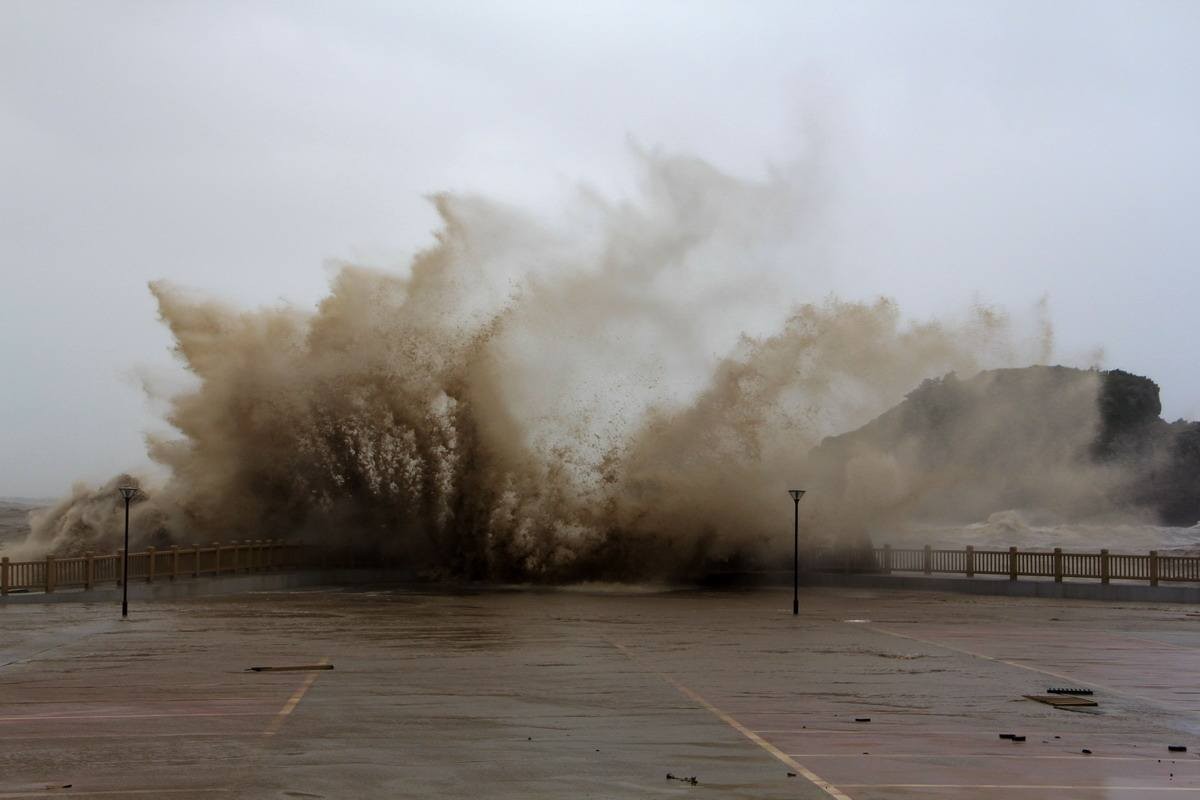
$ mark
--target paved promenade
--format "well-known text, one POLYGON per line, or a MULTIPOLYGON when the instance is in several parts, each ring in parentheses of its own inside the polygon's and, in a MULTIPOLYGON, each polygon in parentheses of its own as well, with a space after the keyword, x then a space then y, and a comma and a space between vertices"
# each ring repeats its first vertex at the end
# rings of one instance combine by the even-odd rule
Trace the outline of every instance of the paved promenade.
POLYGON ((443 797, 533 798, 694 796, 753 798, 1147 798, 1200 796, 1200 685, 1200 613, 1187 607, 962 596, 861 589, 805 589, 800 618, 790 616, 791 592, 515 591, 436 593, 385 589, 312 590, 141 604, 123 624, 109 607, 67 604, 0 607, 0 797, 322 798, 443 797), (1062 684, 1093 688, 1096 709, 1066 712, 1022 698, 1062 684), (322 664, 334 664, 332 671, 246 673, 247 666, 322 664), (1001 732, 1025 736, 1023 743, 999 739, 1001 732))

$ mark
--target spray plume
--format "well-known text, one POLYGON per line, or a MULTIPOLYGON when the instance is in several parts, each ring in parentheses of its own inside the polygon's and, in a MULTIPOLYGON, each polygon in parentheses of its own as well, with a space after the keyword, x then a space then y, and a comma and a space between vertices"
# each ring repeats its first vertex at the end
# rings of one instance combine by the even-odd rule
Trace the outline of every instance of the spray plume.
MULTIPOLYGON (((864 502, 866 484, 900 468, 883 453, 859 453, 832 481, 809 451, 824 438, 861 425, 886 410, 924 378, 1037 358, 1039 342, 1022 343, 1002 314, 978 306, 955 320, 910 324, 888 300, 797 302, 796 277, 820 276, 821 182, 781 174, 759 183, 734 179, 699 161, 643 153, 644 180, 638 200, 614 204, 582 191, 562 219, 545 219, 479 197, 444 195, 433 198, 442 223, 433 246, 416 256, 406 274, 343 265, 315 312, 283 307, 242 311, 158 281, 150 285, 179 357, 198 382, 170 400, 169 420, 180 436, 149 441, 149 453, 171 476, 135 507, 134 526, 144 541, 179 542, 278 537, 355 546, 439 575, 514 580, 679 577, 713 563, 771 551, 789 517, 784 490, 794 484, 828 487, 805 500, 808 525, 824 536, 860 533, 896 511, 896 497, 864 502)), ((36 517, 26 550, 69 552, 113 546, 119 509, 107 485, 97 493, 82 489, 36 517)), ((1094 420, 1072 407, 1074 436, 1094 434, 1094 420)))

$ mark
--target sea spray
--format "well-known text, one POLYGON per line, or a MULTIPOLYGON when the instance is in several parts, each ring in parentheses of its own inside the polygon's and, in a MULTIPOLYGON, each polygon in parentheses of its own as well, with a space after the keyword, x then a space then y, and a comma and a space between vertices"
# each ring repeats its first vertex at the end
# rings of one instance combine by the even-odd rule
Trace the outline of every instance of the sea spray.
MULTIPOLYGON (((149 438, 148 455, 170 472, 163 486, 149 486, 133 511, 137 541, 159 543, 278 537, 361 550, 436 575, 513 580, 637 579, 686 576, 716 563, 770 556, 789 517, 784 490, 795 484, 828 487, 805 498, 806 535, 821 539, 861 535, 875 519, 895 516, 900 495, 917 490, 886 453, 862 455, 834 482, 808 455, 823 438, 861 425, 893 405, 924 378, 1043 358, 1049 330, 1024 338, 997 311, 981 306, 939 320, 909 323, 893 302, 815 299, 796 288, 827 269, 821 258, 820 193, 779 174, 759 183, 732 178, 697 160, 642 154, 643 194, 616 204, 584 192, 563 219, 545 219, 480 197, 445 194, 433 198, 442 222, 434 244, 399 273, 348 265, 336 272, 328 296, 312 312, 286 306, 245 310, 158 281, 149 285, 182 364, 197 378, 195 387, 168 399, 175 438, 149 438), (886 503, 871 500, 890 485, 886 503)), ((77 492, 36 517, 24 553, 112 548, 119 534, 118 505, 111 485, 77 492)))

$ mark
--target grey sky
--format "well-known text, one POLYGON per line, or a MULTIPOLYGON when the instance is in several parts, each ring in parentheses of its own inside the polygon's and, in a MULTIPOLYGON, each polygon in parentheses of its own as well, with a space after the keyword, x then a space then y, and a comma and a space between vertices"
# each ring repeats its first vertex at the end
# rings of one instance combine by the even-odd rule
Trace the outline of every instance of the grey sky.
POLYGON ((1200 3, 1066 3, 453 3, 64 2, 3 0, 0 14, 0 495, 46 495, 144 463, 141 433, 157 424, 138 377, 172 381, 167 340, 144 284, 160 276, 247 304, 316 301, 326 289, 326 258, 392 265, 426 243, 435 219, 422 194, 443 189, 471 189, 536 206, 578 180, 619 195, 630 179, 628 140, 702 157, 730 172, 751 177, 798 156, 813 118, 830 142, 830 288, 851 297, 893 295, 912 316, 924 317, 980 299, 1020 311, 1048 295, 1062 360, 1086 366, 1091 350, 1104 348, 1104 364, 1150 375, 1162 384, 1166 416, 1200 417, 1200 373, 1195 364, 1200 233, 1195 219, 1200 181, 1200 3))

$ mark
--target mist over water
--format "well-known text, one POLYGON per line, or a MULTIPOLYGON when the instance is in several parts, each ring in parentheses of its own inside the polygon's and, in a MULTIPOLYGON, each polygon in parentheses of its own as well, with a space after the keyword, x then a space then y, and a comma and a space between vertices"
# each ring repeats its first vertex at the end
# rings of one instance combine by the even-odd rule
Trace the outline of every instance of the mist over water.
MULTIPOLYGON (((149 456, 170 471, 164 486, 149 486, 134 510, 133 527, 144 544, 277 537, 348 546, 408 564, 432 576, 554 581, 686 576, 713 564, 769 556, 786 543, 792 485, 810 488, 801 517, 813 538, 854 538, 921 507, 920 467, 888 454, 860 453, 834 477, 809 452, 824 438, 861 426, 896 403, 927 377, 1051 359, 1049 322, 1025 333, 986 306, 950 311, 940 320, 913 323, 888 299, 859 302, 797 292, 805 274, 822 275, 821 182, 809 169, 786 170, 760 182, 735 179, 698 160, 641 153, 641 193, 618 203, 581 190, 561 214, 542 217, 484 197, 443 194, 432 199, 442 220, 434 244, 397 273, 346 264, 335 273, 328 296, 313 311, 284 306, 244 310, 160 282, 149 285, 195 387, 168 399, 176 438, 148 440, 149 456)), ((21 553, 115 548, 120 530, 119 477, 97 490, 84 488, 36 516, 21 553)), ((1084 387, 1060 409, 1066 438, 1095 435, 1094 388, 1084 387)), ((1052 462, 1055 472, 1074 467, 1069 458, 1052 462)), ((1049 482, 1046 491, 1064 492, 1064 482, 1049 482)))

